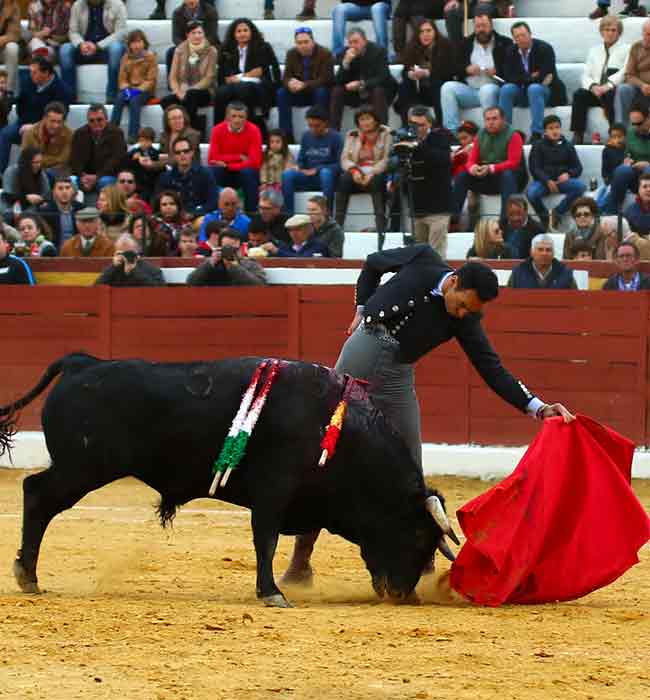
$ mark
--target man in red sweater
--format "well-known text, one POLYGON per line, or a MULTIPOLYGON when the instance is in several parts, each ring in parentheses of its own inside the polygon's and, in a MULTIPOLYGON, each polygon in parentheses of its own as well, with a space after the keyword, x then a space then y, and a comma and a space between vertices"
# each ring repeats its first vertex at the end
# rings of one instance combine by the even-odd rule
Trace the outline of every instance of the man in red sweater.
POLYGON ((462 211, 468 190, 484 194, 501 194, 501 219, 506 220, 506 204, 509 197, 523 189, 526 178, 525 166, 523 158, 523 141, 521 135, 506 123, 504 114, 500 107, 491 107, 484 110, 484 127, 476 136, 466 164, 465 170, 458 174, 454 180, 452 190, 452 214, 456 219, 462 211))
POLYGON ((256 212, 257 206, 259 183, 259 173, 262 163, 262 139, 260 129, 247 119, 248 113, 247 107, 242 102, 232 102, 227 105, 225 121, 214 126, 211 133, 208 155, 208 164, 212 169, 218 187, 228 186, 243 189, 246 213, 250 215, 256 212))

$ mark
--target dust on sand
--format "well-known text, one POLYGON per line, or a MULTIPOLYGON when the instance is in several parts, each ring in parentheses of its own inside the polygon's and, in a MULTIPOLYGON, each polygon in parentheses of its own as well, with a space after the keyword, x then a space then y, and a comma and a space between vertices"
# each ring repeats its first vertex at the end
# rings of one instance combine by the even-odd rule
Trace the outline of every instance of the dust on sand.
MULTIPOLYGON (((216 501, 196 501, 181 511, 171 533, 162 532, 151 510, 157 495, 136 481, 124 480, 92 494, 53 522, 44 540, 39 572, 43 596, 20 595, 9 571, 20 536, 22 472, 0 469, 0 653, 0 698, 147 700, 373 699, 572 699, 617 700, 650 697, 650 562, 647 549, 641 553, 642 562, 614 585, 574 603, 529 607, 479 608, 463 604, 435 605, 446 597, 437 579, 448 567, 439 557, 437 575, 425 577, 418 588, 421 606, 396 606, 376 599, 356 548, 336 537, 323 535, 315 554, 316 581, 312 590, 285 589, 296 608, 291 610, 265 609, 255 598, 255 566, 248 512, 216 501)), ((485 481, 444 478, 435 481, 455 508, 487 488, 485 481)), ((276 572, 283 572, 292 543, 285 537, 276 556, 276 572)), ((647 508, 650 504, 650 483, 636 482, 634 487, 647 508)))

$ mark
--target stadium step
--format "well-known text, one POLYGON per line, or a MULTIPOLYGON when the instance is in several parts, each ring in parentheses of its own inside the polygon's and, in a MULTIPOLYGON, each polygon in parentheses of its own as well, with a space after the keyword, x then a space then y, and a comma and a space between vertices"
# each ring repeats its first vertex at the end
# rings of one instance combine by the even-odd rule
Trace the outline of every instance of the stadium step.
MULTIPOLYGON (((586 17, 594 8, 595 0, 532 0, 514 0, 517 16, 526 18, 545 17, 563 18, 578 17, 586 17)), ((249 17, 256 21, 263 16, 263 4, 261 0, 220 0, 217 6, 220 19, 232 19, 240 17, 249 17)), ((127 5, 129 19, 147 19, 156 5, 155 0, 128 0, 127 5)), ((274 10, 276 19, 293 19, 302 7, 300 0, 276 0, 274 10)), ((319 18, 330 19, 333 8, 337 5, 336 0, 317 0, 316 13, 319 18)), ((173 11, 178 5, 178 0, 167 0, 166 5, 167 19, 171 18, 173 11)), ((615 0, 612 9, 614 11, 623 6, 622 0, 615 0)))

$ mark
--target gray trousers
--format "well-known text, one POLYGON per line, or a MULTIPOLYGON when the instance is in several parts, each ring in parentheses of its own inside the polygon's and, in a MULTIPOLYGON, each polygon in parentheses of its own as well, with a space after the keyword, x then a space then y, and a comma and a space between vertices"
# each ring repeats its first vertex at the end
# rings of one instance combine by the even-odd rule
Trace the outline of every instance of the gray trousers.
POLYGON ((399 347, 398 341, 381 329, 366 326, 362 323, 344 344, 335 367, 337 371, 369 382, 369 395, 374 405, 385 415, 396 430, 402 435, 418 465, 422 466, 420 411, 414 384, 415 371, 413 365, 399 362, 397 358, 399 347))

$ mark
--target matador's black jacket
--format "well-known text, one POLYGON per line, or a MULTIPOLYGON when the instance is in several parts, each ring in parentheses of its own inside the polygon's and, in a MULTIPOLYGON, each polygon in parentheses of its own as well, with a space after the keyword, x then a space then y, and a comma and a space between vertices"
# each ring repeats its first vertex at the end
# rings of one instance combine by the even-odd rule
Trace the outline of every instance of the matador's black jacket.
POLYGON ((399 362, 413 363, 429 351, 452 338, 456 339, 482 378, 500 397, 523 412, 533 397, 532 393, 503 367, 482 328, 479 314, 468 314, 462 321, 447 313, 443 297, 432 294, 443 276, 453 271, 427 243, 374 253, 368 256, 357 282, 356 304, 363 307, 364 322, 368 324, 383 324, 400 343, 399 362), (380 286, 382 274, 395 272, 392 278, 380 286))

